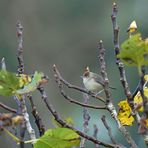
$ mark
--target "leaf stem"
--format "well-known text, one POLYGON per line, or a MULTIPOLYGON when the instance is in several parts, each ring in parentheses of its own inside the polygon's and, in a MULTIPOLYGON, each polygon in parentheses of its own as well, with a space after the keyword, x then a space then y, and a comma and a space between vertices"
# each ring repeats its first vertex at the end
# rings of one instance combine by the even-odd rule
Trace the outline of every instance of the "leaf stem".
POLYGON ((9 135, 9 136, 13 138, 13 140, 17 142, 18 144, 20 141, 20 139, 18 138, 5 128, 2 129, 9 135))
POLYGON ((30 144, 31 142, 31 144, 36 142, 38 139, 33 139, 31 140, 26 141, 23 143, 27 144, 30 144))
POLYGON ((138 65, 138 73, 140 77, 142 74, 141 67, 142 66, 138 65))

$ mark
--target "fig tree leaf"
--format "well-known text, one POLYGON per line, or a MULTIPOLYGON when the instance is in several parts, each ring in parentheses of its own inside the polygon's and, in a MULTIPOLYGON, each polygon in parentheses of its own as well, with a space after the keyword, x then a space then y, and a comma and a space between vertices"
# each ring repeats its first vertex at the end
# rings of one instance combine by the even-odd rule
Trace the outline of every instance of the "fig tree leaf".
POLYGON ((1 70, 0 73, 0 95, 5 96, 9 96, 13 95, 16 90, 20 88, 19 83, 19 79, 16 75, 15 73, 12 73, 5 70, 1 70))
POLYGON ((138 34, 133 35, 128 39, 123 42, 121 46, 121 50, 119 54, 116 56, 119 58, 123 61, 123 63, 127 65, 128 66, 135 66, 140 67, 146 65, 148 65, 148 45, 146 41, 147 40, 143 40, 140 33, 136 33, 138 34))
POLYGON ((80 136, 74 131, 70 129, 66 128, 54 128, 56 129, 51 129, 47 130, 43 136, 39 138, 35 144, 34 143, 34 148, 71 148, 73 146, 79 146, 80 142, 80 136))
POLYGON ((32 79, 31 82, 26 85, 21 89, 16 90, 15 93, 16 94, 21 95, 26 94, 30 92, 35 91, 40 84, 42 80, 42 78, 44 75, 45 74, 36 71, 34 74, 32 79))

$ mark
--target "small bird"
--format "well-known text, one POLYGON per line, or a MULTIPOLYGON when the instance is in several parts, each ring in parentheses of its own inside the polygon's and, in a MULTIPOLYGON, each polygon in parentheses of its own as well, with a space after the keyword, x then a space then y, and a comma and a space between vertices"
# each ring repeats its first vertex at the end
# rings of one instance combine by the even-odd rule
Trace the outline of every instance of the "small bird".
MULTIPOLYGON (((99 75, 95 73, 91 72, 90 73, 89 67, 86 67, 85 71, 84 72, 82 77, 83 81, 83 83, 86 89, 90 91, 94 92, 98 94, 102 92, 104 89, 103 90, 104 83, 103 78, 99 75)), ((116 89, 117 88, 109 87, 112 89, 116 89)))

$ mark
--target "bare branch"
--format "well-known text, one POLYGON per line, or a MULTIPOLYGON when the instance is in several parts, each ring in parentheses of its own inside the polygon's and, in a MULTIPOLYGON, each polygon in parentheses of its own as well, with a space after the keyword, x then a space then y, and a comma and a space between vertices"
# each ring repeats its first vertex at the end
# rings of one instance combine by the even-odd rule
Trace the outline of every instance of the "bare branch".
MULTIPOLYGON (((145 66, 142 66, 141 70, 140 81, 141 79, 139 89, 141 96, 143 100, 143 104, 145 117, 142 117, 140 121, 139 129, 143 126, 143 122, 141 121, 145 121, 145 123, 147 118, 148 120, 148 100, 147 96, 145 96, 143 87, 145 83, 144 77, 145 75, 145 66)), ((143 132, 140 133, 144 136, 144 141, 147 146, 148 146, 148 131, 147 127, 145 128, 143 128, 143 132)))
POLYGON ((94 143, 108 147, 117 148, 117 147, 120 148, 120 146, 116 145, 108 144, 101 141, 97 140, 96 139, 92 137, 87 135, 79 130, 78 130, 72 126, 69 125, 63 120, 62 119, 58 113, 48 101, 47 98, 46 92, 45 92, 43 87, 39 87, 38 89, 40 92, 42 96, 42 98, 47 108, 51 113, 54 117, 57 122, 62 126, 73 130, 75 131, 81 136, 87 139, 88 140, 93 142, 94 143))
POLYGON ((24 66, 23 51, 23 35, 22 37, 23 33, 23 27, 19 21, 17 24, 17 29, 18 43, 17 54, 18 52, 17 56, 19 65, 18 68, 18 74, 23 74, 24 72, 24 66))
POLYGON ((104 85, 103 86, 106 97, 106 104, 110 103, 111 101, 111 94, 109 90, 109 81, 106 70, 105 55, 105 48, 104 50, 102 39, 99 43, 99 48, 98 46, 99 50, 99 57, 98 55, 100 65, 102 78, 104 79, 104 85))
POLYGON ((24 123, 29 134, 31 140, 35 140, 36 138, 35 132, 34 129, 33 129, 29 119, 29 114, 27 113, 27 109, 25 103, 25 98, 23 95, 22 98, 19 99, 21 103, 21 108, 22 114, 24 118, 24 123))
MULTIPOLYGON (((24 66, 23 51, 23 27, 20 22, 18 22, 16 28, 17 26, 17 32, 18 42, 17 53, 18 65, 19 63, 18 67, 17 72, 19 74, 23 74, 24 72, 24 66)), ((23 142, 24 140, 26 128, 26 125, 24 121, 20 126, 20 136, 21 140, 20 144, 20 148, 24 148, 24 142, 23 142)), ((23 116, 23 110, 21 109, 26 108, 25 105, 25 104, 20 104, 22 103, 24 102, 22 101, 23 102, 19 101, 19 102, 17 100, 20 100, 18 99, 17 98, 16 96, 14 97, 16 101, 17 101, 16 103, 20 103, 19 106, 20 111, 23 116)))
POLYGON ((120 80, 124 90, 124 92, 127 98, 128 103, 131 108, 133 113, 132 113, 134 117, 135 117, 138 124, 139 124, 140 120, 140 116, 139 116, 138 112, 135 112, 134 102, 134 98, 138 91, 139 91, 139 87, 140 83, 138 85, 133 94, 131 93, 126 77, 124 66, 123 62, 118 58, 117 59, 117 55, 118 55, 120 51, 119 38, 119 27, 117 23, 117 15, 118 11, 117 4, 115 3, 113 3, 113 8, 111 18, 113 26, 113 32, 114 38, 113 36, 114 43, 114 47, 116 58, 116 63, 118 67, 120 75, 120 80))
POLYGON ((143 99, 143 102, 144 112, 146 116, 147 119, 148 117, 148 99, 144 94, 143 85, 144 87, 145 82, 144 78, 145 74, 145 66, 142 66, 141 70, 141 74, 140 79, 141 79, 140 84, 139 90, 140 90, 141 95, 143 99))
POLYGON ((113 137, 111 129, 108 124, 106 120, 106 118, 104 114, 101 119, 108 132, 108 134, 113 144, 117 144, 117 143, 113 137))
MULTIPOLYGON (((83 107, 83 132, 86 133, 89 131, 88 125, 89 125, 90 116, 87 108, 85 107, 83 107)), ((88 104, 89 97, 88 94, 83 93, 83 102, 86 104, 88 104)), ((83 138, 81 139, 80 148, 85 148, 85 143, 87 139, 83 138)))
POLYGON ((26 131, 26 126, 23 122, 20 126, 20 148, 24 148, 25 147, 24 144, 24 139, 26 131))
MULTIPOLYGON (((25 103, 25 97, 26 96, 22 95, 16 100, 20 100, 20 106, 21 114, 22 114, 24 118, 24 122, 21 125, 20 136, 21 134, 21 141, 23 141, 25 134, 25 128, 28 132, 31 140, 37 139, 36 138, 35 132, 31 125, 29 118, 29 114, 27 113, 27 109, 25 103)), ((17 33, 18 41, 17 56, 19 65, 18 66, 18 74, 23 74, 24 72, 24 66, 23 51, 23 27, 19 21, 17 24, 17 33)), ((24 143, 22 142, 20 146, 22 147, 20 148, 24 147, 24 143)), ((18 96, 14 96, 17 98, 18 98, 18 96)))
POLYGON ((129 86, 127 81, 125 72, 124 65, 118 57, 117 59, 117 55, 118 55, 120 51, 119 42, 119 28, 117 24, 117 11, 118 13, 117 5, 115 2, 113 5, 113 9, 111 17, 113 26, 113 31, 114 39, 113 37, 114 42, 114 46, 116 58, 116 63, 118 67, 120 74, 120 80, 122 84, 124 91, 125 94, 127 98, 129 104, 132 109, 133 111, 134 109, 134 105, 133 98, 134 100, 133 96, 130 91, 129 86))
MULTIPOLYGON (((95 124, 94 123, 93 128, 94 128, 93 135, 94 138, 97 139, 98 129, 97 125, 95 124)), ((99 148, 99 145, 97 144, 95 144, 95 148, 99 148)))
POLYGON ((106 70, 106 65, 104 57, 105 55, 105 50, 103 46, 103 42, 101 40, 99 43, 99 59, 101 70, 102 77, 104 80, 104 89, 106 97, 106 104, 110 113, 115 120, 118 126, 119 131, 123 134, 128 143, 134 148, 138 147, 137 146, 135 143, 135 142, 130 135, 130 133, 124 128, 126 127, 123 127, 117 117, 117 112, 112 102, 111 95, 111 93, 109 91, 109 82, 106 70))
POLYGON ((10 107, 6 105, 1 102, 0 103, 0 107, 1 107, 13 113, 17 113, 17 110, 10 107))
POLYGON ((30 95, 26 96, 29 98, 32 109, 32 113, 35 119, 35 122, 38 128, 40 136, 42 136, 45 132, 45 126, 44 126, 41 118, 40 117, 38 112, 37 111, 36 107, 33 102, 32 96, 30 95))

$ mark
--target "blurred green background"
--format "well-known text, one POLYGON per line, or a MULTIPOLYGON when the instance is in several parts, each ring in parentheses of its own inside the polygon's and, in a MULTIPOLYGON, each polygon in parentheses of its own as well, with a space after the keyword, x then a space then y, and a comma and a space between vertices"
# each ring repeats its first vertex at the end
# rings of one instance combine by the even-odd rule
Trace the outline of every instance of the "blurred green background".
MULTIPOLYGON (((36 70, 44 72, 45 74, 49 76, 49 82, 46 86, 46 90, 49 96, 49 100, 54 106, 57 111, 64 117, 69 117, 73 118, 75 125, 78 129, 82 129, 82 108, 66 101, 64 99, 60 94, 54 79, 52 69, 53 64, 57 65, 65 79, 74 84, 82 86, 82 81, 80 78, 85 67, 89 66, 92 71, 99 72, 97 43, 100 39, 103 40, 106 51, 106 58, 108 75, 110 80, 110 85, 117 88, 117 91, 112 92, 115 105, 121 100, 125 98, 119 79, 118 69, 115 64, 113 45, 113 40, 112 25, 110 17, 112 10, 112 0, 12 0, 14 1, 6 0, 0 0, 0 59, 5 58, 8 70, 11 71, 16 72, 18 63, 17 64, 16 51, 17 47, 16 26, 17 21, 20 20, 24 28, 23 39, 24 49, 25 71, 28 74, 32 74, 36 70)), ((143 37, 147 37, 148 32, 147 27, 148 22, 147 18, 148 10, 147 8, 148 4, 148 0, 125 0, 127 1, 119 0, 117 2, 119 10, 118 15, 118 24, 120 28, 120 43, 122 43, 127 37, 126 29, 133 20, 136 20, 139 31, 142 32, 143 37)), ((101 110, 95 111, 90 109, 89 111, 91 116, 89 129, 89 134, 92 135, 93 128, 93 124, 96 123, 99 129, 98 138, 107 142, 110 142, 107 132, 102 123, 100 118, 104 114, 108 117, 108 121, 112 128, 114 136, 118 139, 119 142, 126 144, 123 137, 117 131, 115 123, 111 118, 109 114, 101 110)), ((53 127, 50 114, 41 100, 38 92, 32 93, 34 101, 46 127, 46 128, 53 127)), ((134 90, 138 82, 137 69, 135 68, 126 68, 128 81, 132 91, 134 90)), ((0 136, 0 147, 16 147, 15 143, 6 134, 2 132, 0 136)), ((136 124, 133 128, 128 128, 139 147, 144 147, 143 144, 142 137, 138 136, 136 124)), ((78 92, 66 89, 67 94, 80 101, 82 100, 82 94, 78 92)), ((7 105, 17 108, 16 104, 12 98, 0 97, 1 101, 7 105)), ((28 99, 26 101, 28 110, 33 127, 37 130, 34 120, 31 114, 31 110, 28 99)), ((100 104, 92 99, 91 99, 91 103, 100 104)), ((88 147, 93 147, 88 143, 87 142, 88 147)), ((6 112, 5 110, 1 109, 1 112, 6 112)))

